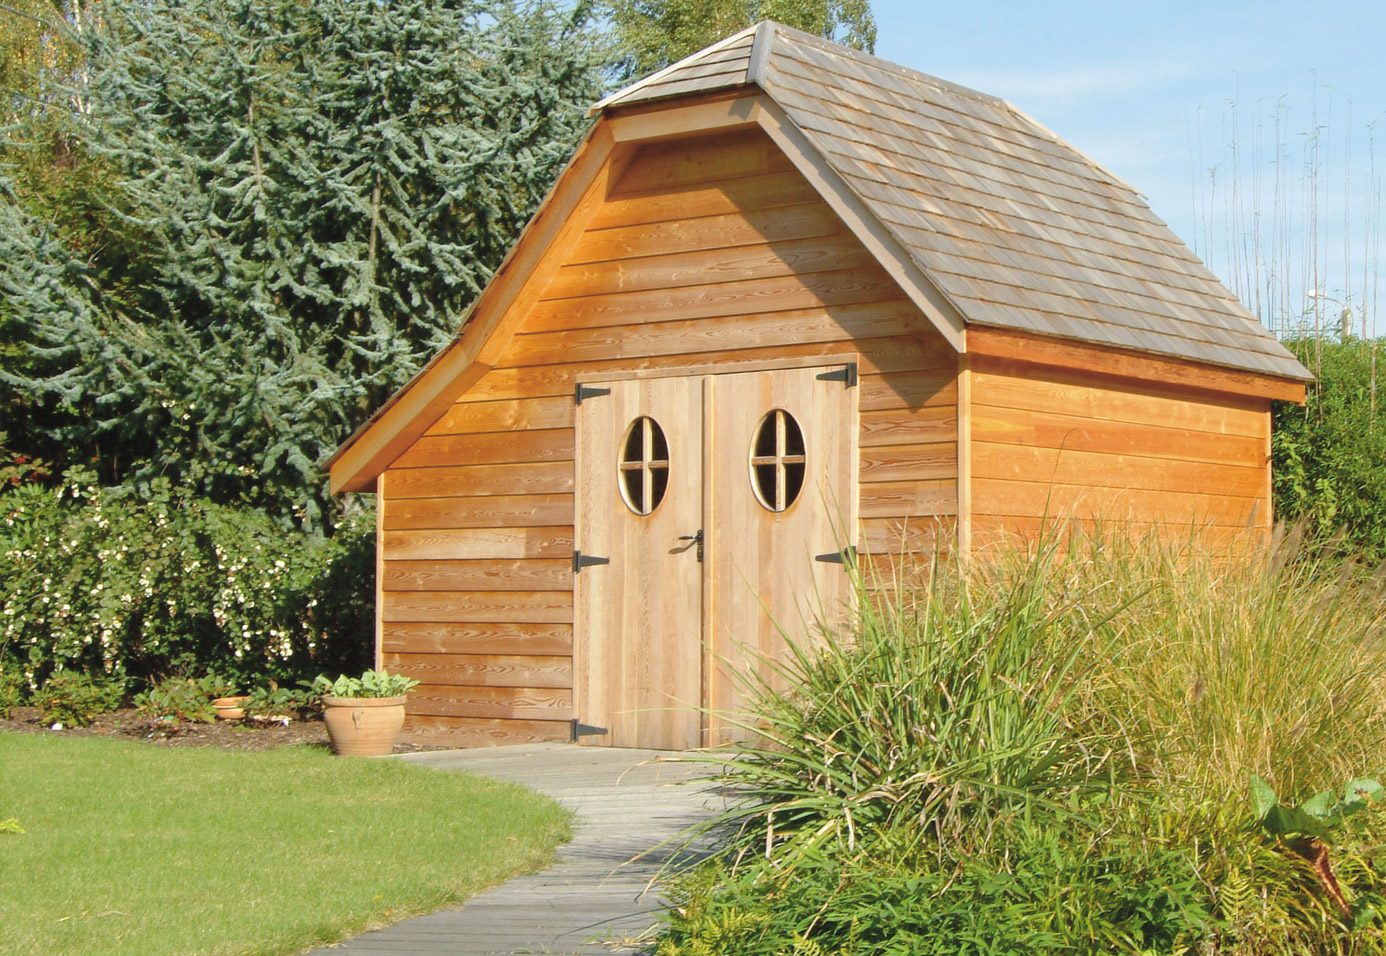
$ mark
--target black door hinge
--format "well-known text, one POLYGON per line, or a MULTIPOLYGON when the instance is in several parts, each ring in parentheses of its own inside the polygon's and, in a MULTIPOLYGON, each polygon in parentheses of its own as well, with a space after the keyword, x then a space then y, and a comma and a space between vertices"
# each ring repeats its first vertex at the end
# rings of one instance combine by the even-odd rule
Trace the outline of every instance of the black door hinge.
POLYGON ((574 396, 575 405, 581 405, 584 399, 608 395, 611 395, 611 389, 607 387, 585 385, 580 383, 575 385, 574 396))
POLYGON ((573 555, 572 569, 575 574, 580 573, 581 569, 585 567, 597 566, 610 564, 610 558, 584 554, 579 550, 574 550, 573 555))
POLYGON ((858 365, 855 361, 844 364, 841 368, 817 374, 816 379, 826 381, 842 381, 847 388, 855 387, 858 383, 858 365))
POLYGON ((854 546, 850 546, 840 551, 832 552, 821 554, 815 556, 815 561, 825 563, 831 563, 847 565, 855 565, 858 553, 854 546))
POLYGON ((584 724, 577 718, 571 719, 571 741, 576 742, 581 736, 590 736, 605 735, 609 733, 609 729, 584 724))

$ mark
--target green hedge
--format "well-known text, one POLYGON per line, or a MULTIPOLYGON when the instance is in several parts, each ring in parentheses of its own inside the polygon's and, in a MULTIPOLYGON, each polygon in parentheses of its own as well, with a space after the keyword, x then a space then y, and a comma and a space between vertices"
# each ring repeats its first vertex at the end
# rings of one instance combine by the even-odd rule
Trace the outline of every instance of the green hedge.
POLYGON ((1369 559, 1386 560, 1386 340, 1318 341, 1308 338, 1285 342, 1316 376, 1303 407, 1282 403, 1276 407, 1273 439, 1276 513, 1279 517, 1307 524, 1323 535, 1343 534, 1349 550, 1363 552, 1369 559), (1378 387, 1373 402, 1373 359, 1378 387))
POLYGON ((270 679, 296 680, 324 670, 360 670, 370 659, 373 626, 374 520, 368 512, 345 521, 331 539, 285 529, 264 514, 196 499, 160 483, 144 500, 92 484, 89 474, 73 471, 59 489, 22 485, 0 496, 0 582, 0 660, 22 668, 32 687, 53 673, 69 670, 122 675, 143 683, 174 674, 198 675, 212 670, 246 686, 270 679))

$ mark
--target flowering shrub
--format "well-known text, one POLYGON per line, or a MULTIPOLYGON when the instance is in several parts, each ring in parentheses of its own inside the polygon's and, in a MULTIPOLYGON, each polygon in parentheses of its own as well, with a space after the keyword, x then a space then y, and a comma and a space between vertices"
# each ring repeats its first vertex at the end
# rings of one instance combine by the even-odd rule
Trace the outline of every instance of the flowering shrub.
POLYGON ((124 675, 148 682, 169 675, 215 672, 244 685, 267 679, 307 677, 327 666, 360 667, 371 646, 373 549, 372 522, 367 514, 344 524, 330 540, 287 530, 257 511, 227 507, 187 496, 161 483, 143 500, 95 486, 88 475, 74 469, 58 490, 25 484, 0 496, 0 655, 22 668, 31 688, 58 670, 124 675))

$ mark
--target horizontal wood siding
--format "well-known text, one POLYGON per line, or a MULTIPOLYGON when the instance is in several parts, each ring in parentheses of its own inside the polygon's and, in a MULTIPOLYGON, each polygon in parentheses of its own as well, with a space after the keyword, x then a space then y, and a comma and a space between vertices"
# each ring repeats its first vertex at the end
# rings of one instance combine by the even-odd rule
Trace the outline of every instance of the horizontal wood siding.
POLYGON ((409 728, 417 737, 469 745, 567 738, 572 709, 573 387, 579 379, 633 370, 692 368, 859 353, 862 546, 878 550, 929 550, 956 512, 956 359, 951 350, 768 139, 755 132, 643 146, 519 327, 502 358, 386 472, 383 492, 382 651, 384 664, 423 681, 411 699, 409 728))
POLYGON ((1195 529, 1216 538, 1229 538, 1249 528, 1259 532, 1269 528, 1269 402, 1261 398, 1239 399, 1175 388, 1130 384, 1069 371, 977 356, 972 357, 971 469, 975 543, 983 544, 1009 534, 1033 535, 1045 519, 1066 519, 1141 530, 1162 527, 1181 535, 1195 529))

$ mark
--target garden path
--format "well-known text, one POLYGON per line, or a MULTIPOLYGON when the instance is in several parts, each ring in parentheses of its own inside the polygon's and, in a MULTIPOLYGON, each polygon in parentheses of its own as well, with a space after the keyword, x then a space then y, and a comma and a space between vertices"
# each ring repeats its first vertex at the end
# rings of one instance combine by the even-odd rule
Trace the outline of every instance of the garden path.
POLYGON ((484 749, 426 752, 395 758, 438 769, 470 772, 521 783, 552 798, 575 813, 572 841, 559 849, 557 863, 542 873, 514 879, 461 905, 361 935, 318 956, 490 956, 501 954, 601 954, 639 952, 665 903, 656 891, 644 892, 669 855, 660 844, 723 808, 723 799, 715 785, 685 782, 707 773, 708 766, 674 760, 660 752, 551 744, 484 749))

